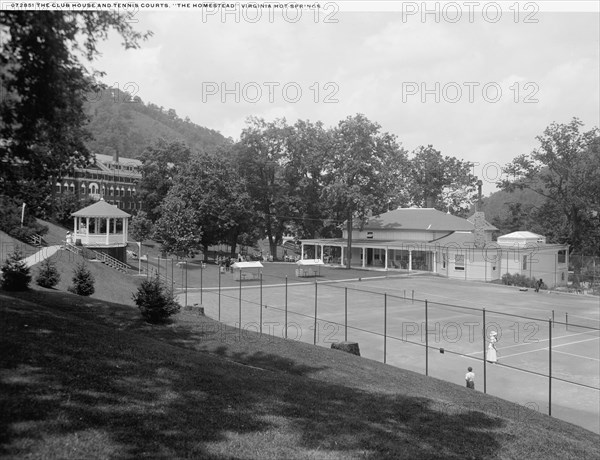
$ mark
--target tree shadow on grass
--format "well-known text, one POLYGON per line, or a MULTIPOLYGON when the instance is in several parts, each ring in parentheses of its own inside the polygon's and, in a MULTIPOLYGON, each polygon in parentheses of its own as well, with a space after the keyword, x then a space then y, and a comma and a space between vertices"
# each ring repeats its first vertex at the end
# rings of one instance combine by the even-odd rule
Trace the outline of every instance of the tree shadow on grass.
POLYGON ((2 297, 0 392, 0 454, 11 456, 38 456, 69 458, 120 458, 143 457, 174 458, 303 458, 311 456, 393 458, 481 458, 495 455, 500 447, 495 430, 504 427, 504 420, 480 412, 441 408, 425 398, 369 392, 308 378, 324 366, 311 366, 259 350, 255 352, 232 351, 227 343, 213 347, 210 354, 170 344, 178 334, 181 341, 191 343, 193 330, 163 330, 154 337, 86 321, 80 318, 18 303, 7 305, 2 297))

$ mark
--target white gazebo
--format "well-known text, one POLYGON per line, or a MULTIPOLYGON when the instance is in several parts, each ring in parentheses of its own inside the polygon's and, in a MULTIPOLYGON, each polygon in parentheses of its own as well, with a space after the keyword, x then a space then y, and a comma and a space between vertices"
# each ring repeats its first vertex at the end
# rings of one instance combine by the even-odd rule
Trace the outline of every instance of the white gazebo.
POLYGON ((97 202, 72 214, 74 218, 74 231, 70 238, 73 243, 103 252, 126 263, 126 253, 128 230, 128 220, 131 215, 108 203, 102 199, 97 202))

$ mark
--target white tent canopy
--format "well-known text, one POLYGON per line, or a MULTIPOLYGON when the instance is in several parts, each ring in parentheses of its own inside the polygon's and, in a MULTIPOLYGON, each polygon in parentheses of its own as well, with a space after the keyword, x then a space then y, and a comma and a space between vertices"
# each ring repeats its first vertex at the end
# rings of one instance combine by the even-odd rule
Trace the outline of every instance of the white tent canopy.
POLYGON ((258 261, 250 261, 246 262, 236 262, 231 266, 234 268, 244 270, 242 269, 257 268, 261 268, 264 266, 258 261))
POLYGON ((298 261, 297 260, 297 265, 304 266, 309 266, 324 265, 324 262, 320 259, 302 259, 298 261))

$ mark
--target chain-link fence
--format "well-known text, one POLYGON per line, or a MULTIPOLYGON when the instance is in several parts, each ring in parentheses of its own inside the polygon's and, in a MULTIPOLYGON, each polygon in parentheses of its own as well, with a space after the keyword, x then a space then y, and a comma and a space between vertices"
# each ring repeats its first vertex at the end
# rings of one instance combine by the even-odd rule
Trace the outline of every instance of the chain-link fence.
MULTIPOLYGON (((361 356, 445 380, 462 384, 467 367, 472 367, 477 375, 477 389, 581 425, 581 409, 590 417, 584 423, 589 429, 600 431, 597 426, 600 391, 600 326, 598 319, 579 317, 568 312, 551 311, 546 318, 430 301, 422 298, 412 290, 397 290, 393 294, 365 289, 344 282, 305 280, 290 282, 286 276, 262 275, 251 283, 240 278, 237 284, 201 290, 203 307, 208 315, 240 329, 236 340, 251 340, 249 331, 330 347, 332 343, 346 341, 359 343, 361 356), (497 360, 490 359, 490 333, 495 333, 497 360)), ((200 300, 196 291, 193 299, 200 300)))

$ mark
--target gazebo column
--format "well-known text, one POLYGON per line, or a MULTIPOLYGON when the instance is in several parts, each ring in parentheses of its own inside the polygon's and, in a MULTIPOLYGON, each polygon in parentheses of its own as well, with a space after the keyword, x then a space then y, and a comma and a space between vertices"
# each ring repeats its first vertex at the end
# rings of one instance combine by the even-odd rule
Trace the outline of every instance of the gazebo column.
POLYGON ((437 251, 433 251, 433 263, 432 270, 430 270, 434 273, 437 273, 437 261, 436 254, 437 256, 437 251))
POLYGON ((128 238, 128 219, 124 218, 123 219, 123 243, 126 244, 127 244, 128 238))
POLYGON ((344 260, 344 246, 340 246, 341 251, 340 258, 340 265, 345 265, 344 260))
POLYGON ((321 261, 324 261, 324 246, 322 243, 320 246, 320 257, 319 257, 321 261))
POLYGON ((110 218, 106 218, 106 245, 109 245, 110 226, 110 218))
POLYGON ((388 247, 385 248, 384 257, 384 269, 387 270, 388 268, 388 247))
POLYGON ((366 251, 365 247, 362 247, 362 267, 365 268, 366 266, 366 251))
POLYGON ((409 249, 409 253, 408 266, 408 270, 411 271, 412 271, 412 250, 409 249))

